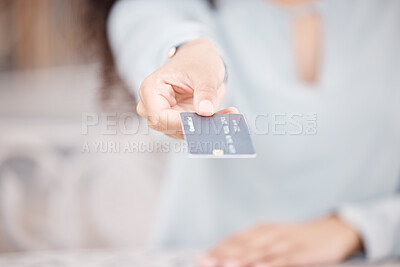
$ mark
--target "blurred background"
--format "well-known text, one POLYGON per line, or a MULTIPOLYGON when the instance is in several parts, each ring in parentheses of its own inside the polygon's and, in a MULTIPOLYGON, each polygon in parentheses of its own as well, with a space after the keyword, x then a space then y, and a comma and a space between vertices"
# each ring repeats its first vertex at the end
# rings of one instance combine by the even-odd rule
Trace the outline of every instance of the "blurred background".
MULTIPOLYGON (((133 153, 82 153, 82 145, 88 141, 120 141, 124 138, 132 142, 138 137, 133 136, 106 136, 94 133, 82 135, 82 114, 95 112, 99 114, 116 106, 120 109, 122 104, 132 109, 134 102, 122 93, 108 99, 109 105, 105 105, 105 100, 101 96, 101 73, 97 59, 92 56, 85 42, 85 34, 77 16, 82 0, 0 0, 0 252, 46 249, 79 248, 124 247, 143 246, 156 201, 164 163, 164 156, 156 153, 144 153, 139 156, 133 153)), ((140 137, 152 140, 151 136, 140 137)))

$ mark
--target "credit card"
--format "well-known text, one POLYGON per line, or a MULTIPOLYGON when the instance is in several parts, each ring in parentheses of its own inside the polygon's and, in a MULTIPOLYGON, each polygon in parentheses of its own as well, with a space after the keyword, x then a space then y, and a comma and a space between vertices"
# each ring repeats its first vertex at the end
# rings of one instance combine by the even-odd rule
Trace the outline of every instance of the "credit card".
POLYGON ((256 156, 245 117, 241 114, 214 114, 213 116, 207 117, 201 116, 195 113, 187 112, 182 112, 180 114, 184 136, 187 143, 189 155, 190 157, 203 158, 250 158, 256 156))

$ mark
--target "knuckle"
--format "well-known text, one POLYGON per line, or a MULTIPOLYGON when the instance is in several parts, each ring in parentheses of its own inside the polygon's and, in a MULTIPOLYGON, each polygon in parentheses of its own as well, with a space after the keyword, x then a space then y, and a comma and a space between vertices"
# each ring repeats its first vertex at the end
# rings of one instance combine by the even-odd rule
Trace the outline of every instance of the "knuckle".
POLYGON ((139 88, 139 94, 140 98, 146 97, 146 95, 149 95, 149 91, 150 92, 161 89, 160 88, 161 83, 162 84, 164 80, 159 74, 153 73, 146 77, 142 82, 139 88))
POLYGON ((146 113, 143 106, 142 102, 139 102, 136 108, 136 110, 139 116, 146 118, 144 117, 146 117, 146 113))
POLYGON ((141 86, 138 91, 140 101, 141 100, 143 99, 143 90, 141 86))
POLYGON ((153 75, 149 75, 143 80, 139 88, 139 94, 141 98, 146 94, 144 93, 154 87, 153 85, 155 82, 155 77, 154 79, 153 75))
POLYGON ((153 79, 151 75, 150 75, 146 77, 142 82, 140 87, 142 90, 148 87, 149 87, 150 84, 153 79))

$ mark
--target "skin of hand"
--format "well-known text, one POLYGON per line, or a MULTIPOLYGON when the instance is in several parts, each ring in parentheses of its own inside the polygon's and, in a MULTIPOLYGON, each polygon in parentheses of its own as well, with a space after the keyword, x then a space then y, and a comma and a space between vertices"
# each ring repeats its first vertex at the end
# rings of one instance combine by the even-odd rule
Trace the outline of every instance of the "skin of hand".
POLYGON ((308 266, 335 263, 342 261, 351 255, 362 250, 362 241, 356 230, 335 216, 331 216, 324 218, 309 222, 297 224, 276 224, 268 223, 262 224, 235 235, 227 239, 215 247, 199 260, 199 266, 204 267, 248 267, 252 266, 261 267, 281 267, 308 266))
MULTIPOLYGON (((169 61, 146 78, 141 85, 139 91, 140 100, 137 106, 137 110, 138 114, 147 120, 150 128, 160 131, 171 137, 183 139, 179 112, 195 112, 200 115, 205 116, 210 116, 214 114, 222 101, 225 94, 225 86, 224 82, 225 74, 225 67, 216 49, 211 42, 204 38, 200 38, 180 46, 175 55, 169 61)), ((237 108, 231 107, 218 111, 218 113, 238 113, 237 108)))

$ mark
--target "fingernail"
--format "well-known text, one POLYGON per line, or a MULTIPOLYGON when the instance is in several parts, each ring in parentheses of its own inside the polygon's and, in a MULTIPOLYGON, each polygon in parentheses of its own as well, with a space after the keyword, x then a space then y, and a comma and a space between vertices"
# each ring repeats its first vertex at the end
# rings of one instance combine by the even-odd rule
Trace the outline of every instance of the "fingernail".
POLYGON ((239 113, 238 109, 234 107, 231 107, 231 110, 235 113, 239 113))
POLYGON ((203 267, 216 267, 218 263, 216 259, 212 257, 208 256, 206 256, 202 258, 199 261, 199 265, 203 267))
POLYGON ((225 267, 240 267, 241 265, 239 261, 235 260, 228 260, 224 262, 222 266, 225 267))
POLYGON ((198 110, 199 114, 201 115, 210 116, 214 114, 214 107, 212 103, 208 100, 203 100, 199 103, 198 110))

